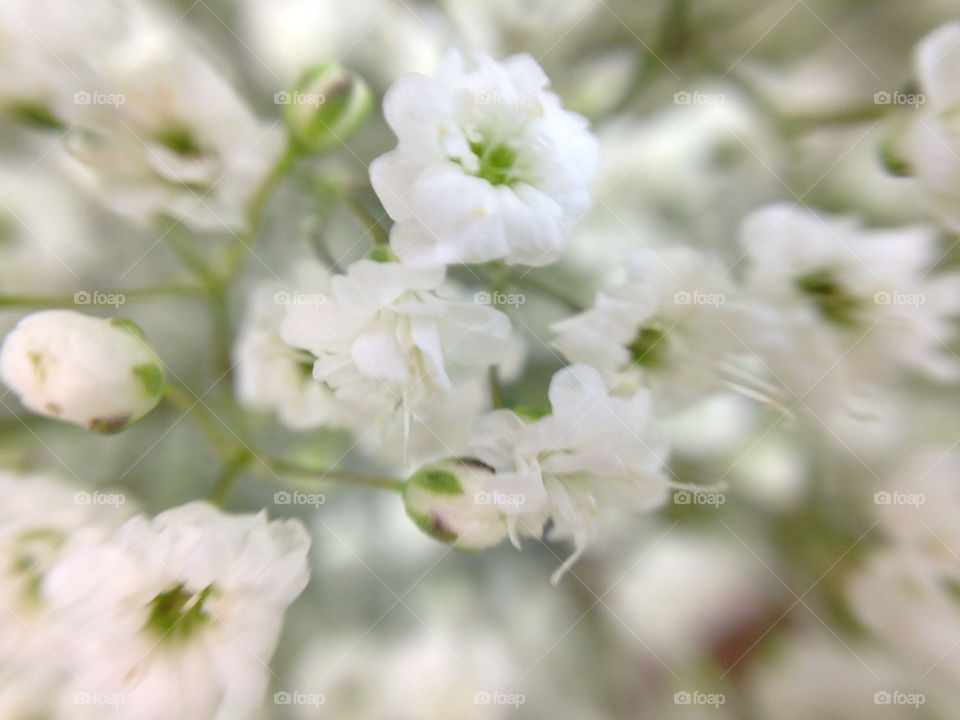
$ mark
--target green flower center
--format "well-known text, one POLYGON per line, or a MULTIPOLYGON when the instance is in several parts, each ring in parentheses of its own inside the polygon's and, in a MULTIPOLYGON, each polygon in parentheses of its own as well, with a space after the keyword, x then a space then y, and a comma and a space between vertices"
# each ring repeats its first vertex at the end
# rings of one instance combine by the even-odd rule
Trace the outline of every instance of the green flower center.
POLYGON ((213 585, 209 585, 196 594, 186 591, 182 582, 171 589, 156 596, 150 603, 150 614, 145 627, 167 642, 179 641, 190 637, 210 619, 203 605, 207 598, 213 591, 213 585))
POLYGON ((798 290, 812 299, 821 314, 825 319, 838 325, 848 327, 856 324, 857 314, 861 305, 860 301, 846 292, 837 279, 834 271, 825 268, 805 275, 797 279, 795 284, 798 290))
POLYGON ((479 165, 476 175, 495 185, 508 185, 514 180, 513 173, 517 158, 517 151, 505 143, 488 143, 481 140, 470 142, 471 151, 478 157, 479 165))
POLYGON ((633 362, 644 367, 655 367, 663 362, 666 351, 665 332, 655 326, 649 325, 640 328, 635 338, 627 347, 631 354, 633 362))

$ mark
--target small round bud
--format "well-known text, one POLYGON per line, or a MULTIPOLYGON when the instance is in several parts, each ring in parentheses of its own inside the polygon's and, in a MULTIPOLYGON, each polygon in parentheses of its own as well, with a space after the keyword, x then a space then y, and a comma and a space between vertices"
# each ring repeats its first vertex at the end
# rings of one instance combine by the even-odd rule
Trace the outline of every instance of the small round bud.
POLYGON ((0 351, 0 379, 15 392, 26 407, 38 413, 83 426, 96 432, 113 433, 125 429, 155 407, 163 393, 164 379, 162 363, 138 326, 125 318, 102 319, 67 310, 51 310, 32 314, 22 319, 7 336, 0 351))
POLYGON ((292 137, 301 146, 310 151, 325 151, 337 147, 364 122, 372 104, 372 95, 365 81, 358 75, 334 63, 315 66, 304 73, 291 91, 278 93, 275 100, 284 105, 283 112, 285 122, 292 137))
POLYGON ((490 493, 485 491, 486 484, 493 474, 493 470, 479 461, 464 459, 448 459, 423 467, 413 474, 406 484, 403 495, 406 513, 422 531, 434 538, 465 550, 481 549, 498 543, 507 536, 508 528, 504 514, 491 500, 490 493))

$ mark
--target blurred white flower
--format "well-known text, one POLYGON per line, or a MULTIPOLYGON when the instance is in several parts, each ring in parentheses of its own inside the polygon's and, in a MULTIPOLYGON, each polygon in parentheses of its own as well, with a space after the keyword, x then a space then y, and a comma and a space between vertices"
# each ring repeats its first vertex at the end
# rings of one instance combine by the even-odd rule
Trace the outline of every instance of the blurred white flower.
POLYGON ((375 413, 388 412, 402 404, 406 409, 452 389, 454 371, 487 366, 500 360, 511 326, 506 316, 488 306, 441 298, 435 291, 445 277, 443 267, 414 268, 394 262, 379 262, 365 259, 351 264, 346 275, 333 276, 328 286, 318 286, 311 291, 323 297, 323 302, 291 304, 280 327, 281 337, 288 345, 306 350, 316 357, 313 369, 314 378, 332 387, 337 400, 363 405, 375 413))
POLYGON ((79 425, 98 432, 115 432, 125 429, 155 407, 163 393, 164 375, 162 362, 136 325, 125 318, 102 319, 67 310, 48 310, 27 315, 6 337, 0 350, 0 379, 18 395, 25 406, 35 412, 79 425))
POLYGON ((143 8, 135 14, 129 33, 119 42, 100 48, 93 86, 80 91, 65 120, 70 124, 65 146, 81 177, 90 182, 114 211, 141 222, 149 222, 166 213, 198 230, 230 231, 243 227, 247 204, 280 152, 283 134, 279 121, 270 125, 260 122, 222 73, 185 39, 170 33, 171 20, 143 8))
POLYGON ((733 301, 732 284, 717 261, 690 248, 676 246, 660 251, 642 249, 634 251, 626 260, 627 279, 624 283, 598 294, 594 308, 553 325, 557 336, 553 343, 570 362, 588 364, 600 370, 612 391, 617 394, 630 394, 640 387, 648 387, 657 403, 669 408, 698 400, 722 386, 723 375, 721 366, 727 355, 741 349, 725 319, 729 302, 733 301))
POLYGON ((839 640, 831 628, 818 625, 802 628, 797 634, 786 634, 765 662, 757 662, 746 681, 747 692, 760 717, 787 720, 809 720, 813 718, 844 718, 848 720, 865 720, 881 717, 893 720, 914 720, 930 710, 929 684, 920 675, 924 669, 898 665, 895 659, 869 643, 857 642, 850 638, 839 640), (920 705, 908 702, 906 695, 923 695, 920 705), (887 700, 895 692, 899 694, 898 703, 887 700))
POLYGON ((878 406, 877 396, 909 370, 943 381, 960 378, 960 365, 947 349, 956 332, 950 317, 960 309, 960 275, 931 273, 939 257, 935 232, 922 226, 870 231, 851 218, 825 216, 786 205, 774 205, 754 213, 744 221, 742 239, 749 261, 744 285, 751 302, 744 303, 745 317, 738 335, 762 361, 771 378, 802 411, 805 407, 820 415, 839 408, 866 417, 878 406))
POLYGON ((298 658, 292 688, 280 690, 274 697, 276 702, 296 688, 300 695, 300 702, 290 702, 291 717, 305 720, 323 716, 335 718, 437 718, 454 716, 463 720, 503 720, 514 716, 529 701, 517 680, 522 670, 502 636, 452 623, 448 618, 442 622, 430 621, 430 633, 396 638, 370 637, 361 643, 352 634, 323 637, 308 646, 298 658))
POLYGON ((546 519, 552 520, 551 537, 572 538, 576 551, 553 576, 553 583, 583 554, 593 533, 594 520, 602 509, 651 509, 666 500, 669 483, 663 472, 668 449, 665 436, 652 425, 650 395, 642 389, 626 400, 609 396, 601 374, 587 365, 573 365, 557 372, 550 382, 549 397, 553 413, 529 424, 509 410, 494 411, 480 420, 468 440, 474 455, 497 471, 486 487, 492 499, 507 516, 511 541, 519 547, 519 532, 541 537, 546 519))
MULTIPOLYGON (((849 581, 847 595, 855 616, 874 633, 888 644, 908 663, 933 679, 946 678, 955 688, 960 679, 960 657, 954 652, 960 632, 960 565, 957 561, 956 548, 949 548, 950 558, 936 557, 940 551, 930 554, 918 548, 893 546, 874 553, 849 581)), ((930 545, 941 542, 931 534, 930 545)))
POLYGON ((104 717, 101 704, 77 705, 77 694, 121 698, 123 717, 153 720, 249 717, 256 712, 269 679, 268 664, 282 624, 283 613, 307 585, 309 536, 297 521, 267 521, 265 514, 230 516, 208 504, 199 501, 164 512, 151 520, 140 515, 127 521, 104 543, 67 554, 46 577, 43 591, 50 605, 73 622, 74 635, 67 651, 72 677, 63 695, 65 717, 104 717))
POLYGON ((957 111, 960 103, 960 22, 952 22, 942 26, 925 37, 917 46, 915 54, 915 68, 923 99, 903 137, 895 140, 893 151, 897 161, 903 163, 903 172, 916 177, 942 218, 954 231, 960 228, 960 127, 957 111))
POLYGON ((4 669, 0 683, 0 717, 31 717, 25 707, 44 708, 64 673, 64 646, 69 639, 72 628, 56 621, 42 591, 47 574, 65 554, 100 542, 127 514, 126 496, 119 494, 96 494, 73 487, 52 476, 16 474, 0 470, 0 579, 0 664, 4 669), (31 689, 36 693, 33 697, 24 696, 15 702, 11 696, 18 697, 18 688, 31 689), (6 715, 6 707, 20 708, 24 715, 6 715), (112 503, 91 501, 94 497, 110 499, 112 503))
POLYGON ((131 3, 120 0, 92 0, 81 5, 66 5, 56 0, 6 0, 0 7, 0 107, 23 121, 41 126, 57 126, 73 102, 73 94, 82 90, 93 74, 97 53, 105 46, 122 38, 128 29, 131 3))
POLYGON ((371 183, 394 222, 390 243, 401 260, 420 265, 481 262, 502 259, 509 263, 541 265, 556 261, 573 229, 591 204, 590 186, 599 165, 599 148, 584 119, 562 108, 558 96, 547 90, 548 78, 530 55, 515 55, 500 63, 481 53, 469 65, 457 50, 448 51, 434 77, 411 74, 399 79, 384 97, 384 115, 399 140, 398 147, 370 164, 371 183))
POLYGON ((305 429, 330 424, 345 425, 345 407, 334 399, 332 388, 313 378, 314 356, 305 350, 293 347, 284 342, 280 335, 280 327, 288 307, 297 302, 318 302, 325 297, 311 292, 328 284, 330 271, 320 263, 304 262, 298 267, 292 282, 266 282, 254 288, 251 294, 244 324, 234 346, 235 379, 238 398, 246 406, 260 410, 275 411, 281 422, 293 429, 305 429))

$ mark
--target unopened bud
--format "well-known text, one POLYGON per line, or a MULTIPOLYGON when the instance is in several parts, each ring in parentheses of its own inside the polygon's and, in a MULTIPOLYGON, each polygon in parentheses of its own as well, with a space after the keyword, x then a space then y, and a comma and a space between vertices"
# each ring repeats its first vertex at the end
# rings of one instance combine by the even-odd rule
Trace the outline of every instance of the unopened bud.
POLYGON ((505 515, 495 504, 487 500, 486 485, 494 471, 484 464, 474 460, 449 459, 425 466, 412 475, 405 486, 403 497, 407 514, 421 530, 432 537, 460 549, 470 550, 481 549, 498 543, 506 537, 508 530, 505 515))
POLYGON ((292 91, 277 94, 277 101, 285 105, 283 109, 284 120, 291 135, 298 144, 308 150, 321 152, 340 146, 365 120, 371 107, 372 96, 366 82, 358 75, 335 63, 315 66, 303 74, 292 91))
POLYGON ((102 319, 67 310, 51 310, 31 314, 21 320, 5 339, 0 354, 0 379, 15 392, 26 407, 38 413, 83 426, 97 432, 112 433, 125 429, 155 407, 163 392, 164 374, 160 360, 138 326, 124 318, 102 319))

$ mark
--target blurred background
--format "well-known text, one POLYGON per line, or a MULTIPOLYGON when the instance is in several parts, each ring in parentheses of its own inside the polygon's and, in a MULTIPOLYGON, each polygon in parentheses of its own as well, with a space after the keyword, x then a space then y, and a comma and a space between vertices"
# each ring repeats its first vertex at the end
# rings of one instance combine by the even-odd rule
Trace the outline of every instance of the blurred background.
MULTIPOLYGON (((686 482, 727 483, 722 505, 671 504, 654 514, 616 516, 556 589, 547 580, 570 549, 533 540, 472 554, 455 551, 422 535, 406 517, 399 496, 373 489, 303 483, 294 487, 324 495, 315 507, 277 503, 272 478, 241 477, 226 508, 301 518, 314 535, 311 585, 289 611, 262 717, 430 720, 441 718, 728 718, 759 719, 954 718, 960 694, 960 528, 957 392, 916 381, 891 391, 883 413, 869 422, 840 420, 824 430, 732 394, 714 398, 671 420, 672 470, 686 482), (875 501, 876 492, 927 492, 924 507, 906 508, 875 501), (941 558, 956 580, 936 583, 921 569, 929 553, 941 558)), ((278 186, 263 211, 256 255, 214 304, 191 292, 128 299, 118 310, 142 326, 174 376, 256 446, 321 466, 329 462, 385 474, 405 473, 397 434, 357 439, 342 431, 291 432, 268 413, 240 412, 224 366, 253 285, 320 252, 351 261, 366 253, 365 220, 330 187, 348 187, 380 216, 365 167, 396 143, 378 108, 384 91, 404 71, 431 73, 449 45, 498 56, 528 51, 542 64, 566 106, 588 117, 604 151, 596 203, 560 263, 537 272, 584 305, 619 275, 625 249, 688 243, 737 264, 739 223, 748 212, 776 200, 824 211, 854 214, 876 227, 933 222, 919 189, 884 166, 883 144, 911 109, 878 106, 874 94, 916 90, 913 49, 921 37, 960 14, 960 3, 947 0, 567 0, 351 0, 169 0, 149 6, 156 26, 149 43, 187 48, 235 91, 229 99, 268 130, 282 127, 274 96, 317 62, 337 61, 366 78, 376 98, 370 118, 342 149, 301 163, 278 186)), ((0 21, 0 297, 53 297, 183 283, 191 255, 212 263, 228 252, 235 235, 225 209, 190 224, 144 222, 137 212, 136 175, 124 146, 110 148, 49 119, 26 100, 59 83, 83 91, 90 55, 116 31, 98 8, 10 2, 0 21)), ((119 437, 99 437, 28 414, 8 391, 0 396, 0 466, 53 471, 84 488, 121 488, 153 513, 208 494, 221 467, 191 418, 167 404, 119 437)), ((549 377, 564 363, 549 345, 549 327, 570 309, 546 296, 529 298, 507 391, 516 403, 542 404, 549 377)), ((231 119, 157 95, 155 112, 203 112, 226 135, 237 131, 231 119)), ((8 301, 0 306, 0 334, 34 307, 8 301)), ((945 267, 955 263, 954 235, 942 230, 945 267)), ((465 390, 463 418, 484 402, 465 390)), ((108 316, 119 308, 100 305, 79 309, 108 316)))

